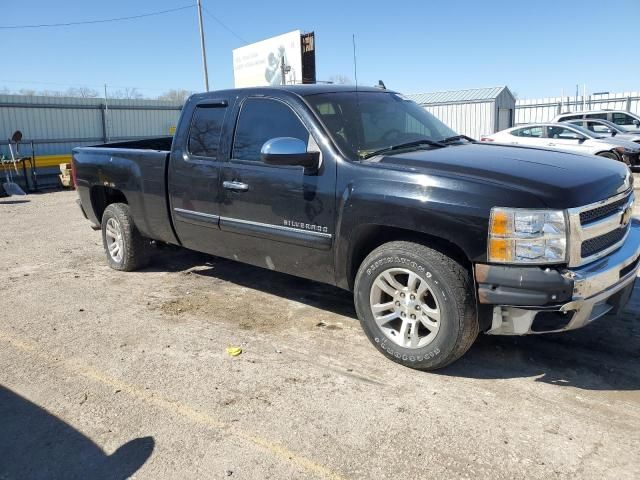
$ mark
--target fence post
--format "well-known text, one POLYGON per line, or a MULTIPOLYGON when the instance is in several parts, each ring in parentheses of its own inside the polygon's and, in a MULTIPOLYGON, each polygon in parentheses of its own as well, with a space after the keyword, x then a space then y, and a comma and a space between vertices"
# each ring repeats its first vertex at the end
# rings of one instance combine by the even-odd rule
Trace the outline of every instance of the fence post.
POLYGON ((100 106, 101 116, 102 132, 103 142, 106 143, 108 142, 107 131, 105 104, 101 102, 100 106))
POLYGON ((627 96, 627 102, 626 111, 630 112, 631 110, 631 96, 627 96))

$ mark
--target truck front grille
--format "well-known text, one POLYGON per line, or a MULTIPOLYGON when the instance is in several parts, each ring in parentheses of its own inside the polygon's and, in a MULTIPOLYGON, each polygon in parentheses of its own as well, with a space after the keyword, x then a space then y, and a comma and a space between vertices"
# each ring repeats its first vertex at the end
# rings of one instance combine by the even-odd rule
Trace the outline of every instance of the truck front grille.
POLYGON ((611 203, 585 211, 580 213, 580 217, 581 225, 586 225, 601 219, 608 216, 617 211, 629 202, 629 198, 631 195, 630 193, 629 195, 611 203))
POLYGON ((630 228, 628 213, 628 209, 633 207, 634 198, 633 190, 629 189, 628 191, 605 200, 587 206, 569 209, 570 242, 569 247, 569 267, 575 267, 589 263, 609 254, 621 246, 626 238, 630 228))
POLYGON ((581 254, 582 258, 587 258, 604 250, 621 241, 625 236, 628 230, 628 226, 624 228, 620 228, 582 242, 581 249, 581 254))

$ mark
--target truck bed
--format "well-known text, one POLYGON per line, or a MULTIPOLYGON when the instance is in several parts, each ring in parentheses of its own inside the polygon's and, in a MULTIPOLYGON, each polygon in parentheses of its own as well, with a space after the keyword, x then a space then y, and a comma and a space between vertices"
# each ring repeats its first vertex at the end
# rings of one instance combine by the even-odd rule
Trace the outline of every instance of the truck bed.
POLYGON ((83 205, 92 205, 92 210, 85 213, 94 224, 99 225, 102 214, 101 205, 103 196, 108 196, 111 191, 123 192, 137 226, 143 236, 171 243, 177 243, 171 222, 167 202, 166 175, 172 137, 162 137, 123 142, 110 143, 96 146, 74 148, 73 155, 77 180, 77 190, 83 205))

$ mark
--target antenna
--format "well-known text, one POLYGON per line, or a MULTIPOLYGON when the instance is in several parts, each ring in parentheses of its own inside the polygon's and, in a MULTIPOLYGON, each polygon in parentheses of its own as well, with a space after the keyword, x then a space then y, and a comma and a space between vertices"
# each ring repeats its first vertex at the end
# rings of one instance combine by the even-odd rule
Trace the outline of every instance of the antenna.
MULTIPOLYGON (((359 116, 360 114, 360 109, 358 87, 357 68, 356 47, 355 34, 352 34, 353 56, 354 69, 355 89, 356 103, 359 116)), ((359 157, 360 153, 360 147, 361 143, 360 134, 360 127, 356 131, 356 143, 357 141, 356 149, 356 153, 359 157)))
POLYGON ((352 34, 353 55, 354 71, 355 84, 356 92, 357 92, 358 83, 357 70, 357 66, 356 47, 355 34, 352 34))

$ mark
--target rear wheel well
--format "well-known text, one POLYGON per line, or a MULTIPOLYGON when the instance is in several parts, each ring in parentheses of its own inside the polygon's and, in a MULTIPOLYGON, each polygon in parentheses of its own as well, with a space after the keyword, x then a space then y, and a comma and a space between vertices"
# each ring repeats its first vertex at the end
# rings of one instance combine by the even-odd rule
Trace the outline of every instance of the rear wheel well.
POLYGON ((100 222, 104 212, 108 205, 115 203, 122 203, 126 204, 128 203, 124 193, 119 190, 103 186, 93 186, 90 191, 91 204, 96 217, 100 222))
POLYGON ((457 245, 447 240, 432 235, 394 227, 375 225, 363 225, 354 233, 349 258, 347 276, 349 289, 353 290, 356 274, 361 264, 368 254, 381 245, 393 241, 403 240, 418 243, 439 251, 456 261, 471 272, 471 263, 464 251, 457 245))

